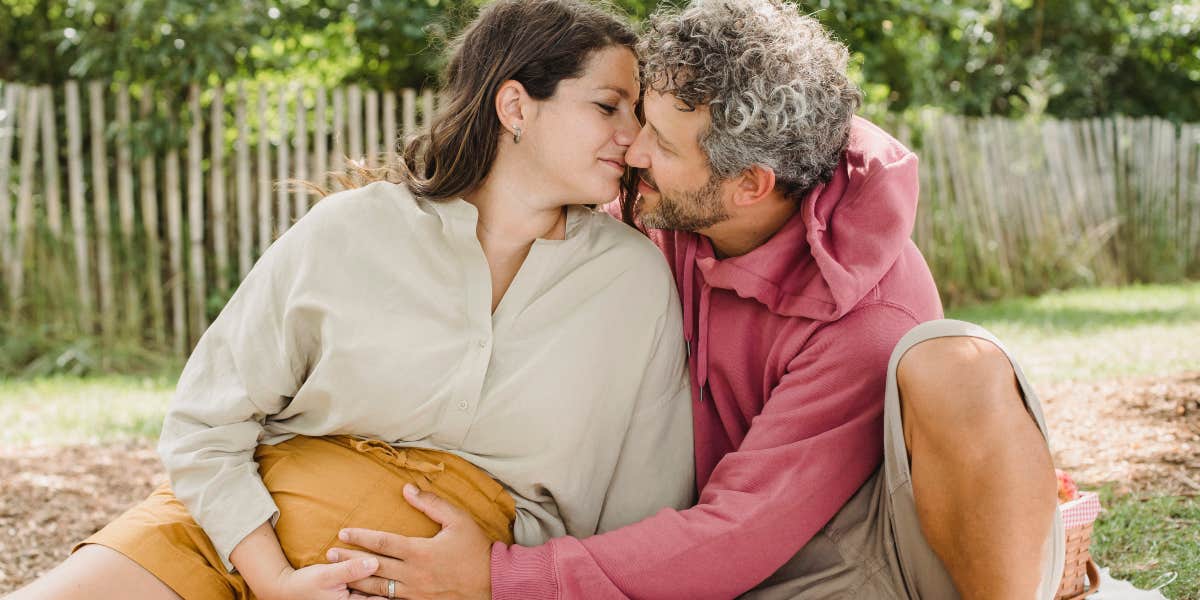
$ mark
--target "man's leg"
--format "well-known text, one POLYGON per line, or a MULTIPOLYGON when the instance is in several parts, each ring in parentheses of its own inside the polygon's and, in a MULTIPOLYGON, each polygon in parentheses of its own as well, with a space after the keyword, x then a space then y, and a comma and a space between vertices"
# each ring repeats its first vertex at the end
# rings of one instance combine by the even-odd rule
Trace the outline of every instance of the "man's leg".
POLYGON ((942 337, 920 342, 903 355, 897 369, 904 437, 911 466, 912 488, 921 529, 930 547, 942 561, 963 598, 1034 599, 1044 568, 1044 545, 1051 530, 1057 501, 1055 475, 1047 444, 1022 400, 1013 367, 1004 352, 991 342, 977 337, 942 337))

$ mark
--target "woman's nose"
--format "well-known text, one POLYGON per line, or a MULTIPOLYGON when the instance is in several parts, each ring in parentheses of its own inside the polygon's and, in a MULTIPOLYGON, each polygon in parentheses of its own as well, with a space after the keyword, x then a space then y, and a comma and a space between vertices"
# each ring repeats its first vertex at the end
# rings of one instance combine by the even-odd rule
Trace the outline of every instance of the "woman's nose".
POLYGON ((641 168, 646 168, 650 167, 649 154, 644 150, 647 137, 645 133, 644 129, 639 128, 632 143, 627 147, 625 158, 627 164, 632 167, 641 168))
POLYGON ((630 114, 622 117, 621 122, 618 126, 614 136, 614 141, 619 145, 627 147, 631 146, 637 137, 640 131, 640 124, 634 115, 630 114))

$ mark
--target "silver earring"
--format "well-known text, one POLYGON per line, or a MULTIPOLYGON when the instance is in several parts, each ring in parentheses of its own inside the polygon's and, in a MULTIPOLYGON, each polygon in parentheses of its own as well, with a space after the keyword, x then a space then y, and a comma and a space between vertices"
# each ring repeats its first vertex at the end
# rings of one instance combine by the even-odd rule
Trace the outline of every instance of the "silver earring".
POLYGON ((519 144, 522 136, 522 131, 520 127, 514 127, 514 137, 513 135, 514 142, 519 144))

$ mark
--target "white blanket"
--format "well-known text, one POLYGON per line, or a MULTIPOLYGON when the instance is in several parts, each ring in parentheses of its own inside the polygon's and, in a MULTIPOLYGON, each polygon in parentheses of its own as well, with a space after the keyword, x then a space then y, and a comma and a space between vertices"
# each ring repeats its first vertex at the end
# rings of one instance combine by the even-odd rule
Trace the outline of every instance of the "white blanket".
POLYGON ((1100 568, 1101 581, 1098 593, 1088 597, 1088 600, 1166 600, 1165 596, 1158 590, 1166 586, 1175 579, 1174 573, 1167 579, 1152 590, 1140 590, 1127 581, 1113 578, 1110 573, 1108 568, 1100 568))

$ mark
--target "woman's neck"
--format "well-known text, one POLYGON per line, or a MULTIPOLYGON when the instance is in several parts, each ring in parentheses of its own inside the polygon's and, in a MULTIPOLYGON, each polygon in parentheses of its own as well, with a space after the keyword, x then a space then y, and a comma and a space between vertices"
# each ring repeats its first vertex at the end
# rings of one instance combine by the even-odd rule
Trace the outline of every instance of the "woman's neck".
POLYGON ((555 204, 528 183, 532 180, 506 166, 498 159, 492 171, 480 186, 463 197, 475 206, 479 216, 476 234, 484 245, 494 244, 504 247, 529 246, 537 239, 563 239, 565 231, 565 206, 555 204))
POLYGON ((514 279, 536 239, 565 239, 566 207, 549 201, 524 183, 532 179, 519 177, 511 171, 495 168, 482 185, 463 197, 476 207, 479 216, 476 233, 490 269, 492 281, 492 307, 493 314, 514 279))

